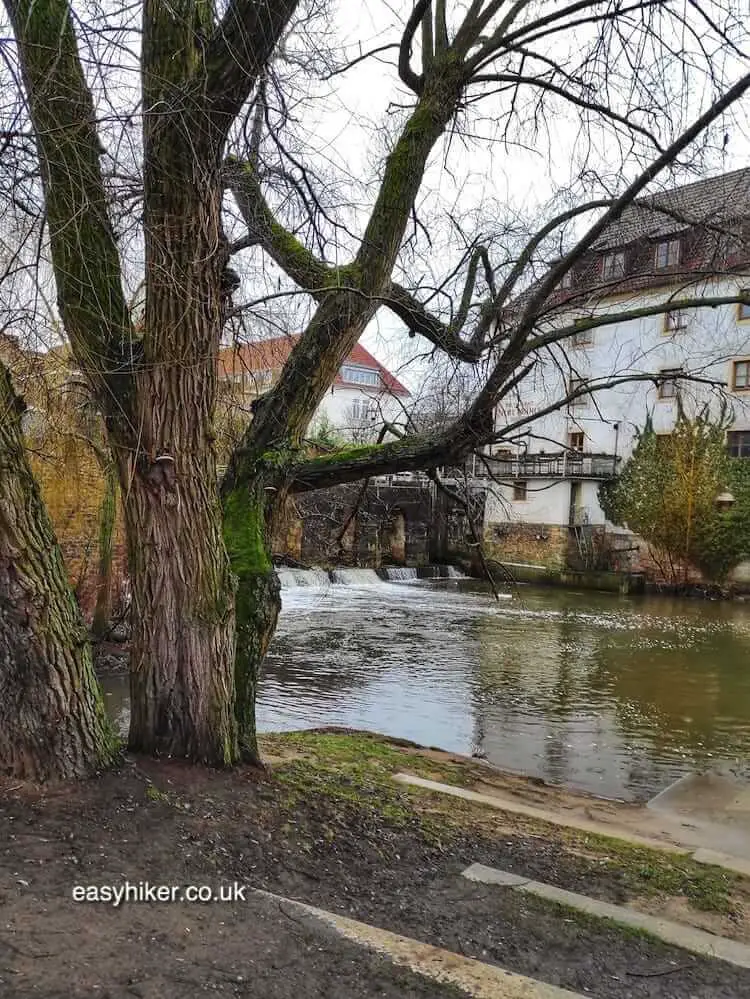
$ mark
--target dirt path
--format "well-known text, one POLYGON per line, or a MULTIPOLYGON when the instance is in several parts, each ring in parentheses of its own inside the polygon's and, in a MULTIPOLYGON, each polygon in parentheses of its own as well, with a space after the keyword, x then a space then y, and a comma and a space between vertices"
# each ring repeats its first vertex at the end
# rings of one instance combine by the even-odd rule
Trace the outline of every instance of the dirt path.
POLYGON ((459 874, 469 863, 480 862, 614 901, 631 899, 634 885, 611 864, 521 829, 495 835, 468 811, 457 826, 446 822, 429 796, 420 798, 379 781, 389 764, 378 746, 367 760, 360 745, 349 763, 340 759, 327 770, 311 765, 290 743, 287 762, 261 778, 251 772, 218 773, 175 765, 133 761, 118 773, 44 795, 17 787, 0 792, 0 995, 13 999, 30 996, 189 999, 204 992, 285 999, 307 997, 454 996, 458 993, 391 966, 388 962, 255 897, 245 903, 84 905, 72 902, 72 886, 145 881, 185 885, 241 882, 300 900, 554 984, 605 999, 734 999, 750 993, 750 972, 705 959, 517 894, 467 882, 459 874))

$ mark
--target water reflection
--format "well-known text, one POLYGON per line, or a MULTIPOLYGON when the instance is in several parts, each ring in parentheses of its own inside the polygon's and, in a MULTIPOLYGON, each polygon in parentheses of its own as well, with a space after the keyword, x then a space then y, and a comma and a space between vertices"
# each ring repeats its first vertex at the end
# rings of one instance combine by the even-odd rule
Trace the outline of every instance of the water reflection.
POLYGON ((750 674, 746 667, 750 635, 748 611, 735 605, 674 603, 657 600, 629 600, 601 595, 527 591, 523 606, 510 609, 502 623, 482 618, 481 693, 475 702, 479 735, 489 758, 505 766, 614 797, 642 798, 693 767, 718 766, 745 771, 750 735, 750 674))
MULTIPOLYGON (((259 692, 258 718, 260 730, 291 729, 332 724, 371 729, 462 752, 481 751, 498 766, 613 797, 643 799, 694 766, 715 766, 747 773, 750 744, 750 608, 738 605, 642 599, 521 587, 512 602, 496 605, 480 583, 451 581, 425 583, 306 587, 282 591, 284 607, 259 692)), ((106 681, 108 701, 122 722, 126 703, 126 682, 106 681)))

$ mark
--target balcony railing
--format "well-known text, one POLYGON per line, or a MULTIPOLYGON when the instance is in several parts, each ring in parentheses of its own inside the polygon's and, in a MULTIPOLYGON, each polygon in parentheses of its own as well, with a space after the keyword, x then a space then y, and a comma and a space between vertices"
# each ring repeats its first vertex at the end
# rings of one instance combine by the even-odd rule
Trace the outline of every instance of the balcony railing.
POLYGON ((492 458, 489 463, 493 473, 497 478, 522 480, 529 478, 572 478, 605 479, 613 477, 616 473, 619 457, 603 454, 590 454, 575 452, 564 452, 556 454, 539 454, 508 458, 492 458))

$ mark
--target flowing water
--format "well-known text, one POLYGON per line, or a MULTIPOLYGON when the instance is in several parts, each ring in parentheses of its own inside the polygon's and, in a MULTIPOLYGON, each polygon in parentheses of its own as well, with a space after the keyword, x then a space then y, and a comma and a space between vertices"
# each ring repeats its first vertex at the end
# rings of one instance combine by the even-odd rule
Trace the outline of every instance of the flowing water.
MULTIPOLYGON (((389 570, 385 581, 372 570, 335 570, 331 573, 281 570, 283 611, 259 689, 258 728, 272 730, 338 725, 375 730, 459 752, 480 754, 501 768, 611 797, 642 801, 690 769, 707 768, 750 775, 750 605, 683 601, 520 587, 498 604, 482 583, 458 578, 419 579, 415 570, 389 570)), ((104 678, 110 701, 122 724, 125 717, 123 680, 104 678)))

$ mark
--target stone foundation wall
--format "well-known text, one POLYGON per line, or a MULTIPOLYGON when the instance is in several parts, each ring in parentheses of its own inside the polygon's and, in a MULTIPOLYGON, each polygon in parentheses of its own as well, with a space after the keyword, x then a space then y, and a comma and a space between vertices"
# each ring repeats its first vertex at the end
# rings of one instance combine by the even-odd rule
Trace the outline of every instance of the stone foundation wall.
POLYGON ((353 565, 377 567, 383 564, 427 564, 431 559, 431 544, 432 497, 429 488, 389 486, 384 487, 368 486, 363 493, 361 481, 306 494, 294 499, 295 517, 290 518, 285 531, 278 531, 274 540, 274 555, 289 555, 307 564, 353 565))
POLYGON ((563 569, 567 563, 569 532, 568 527, 544 524, 510 523, 500 523, 489 526, 485 531, 484 539, 487 556, 499 562, 511 562, 543 566, 550 569, 563 569))
MULTIPOLYGON (((30 463, 52 521, 65 561, 70 581, 86 620, 90 622, 96 602, 98 579, 98 559, 99 514, 104 494, 104 479, 100 468, 89 447, 83 442, 67 439, 61 448, 56 440, 49 446, 30 453, 30 463)), ((127 559, 123 524, 119 504, 114 534, 112 576, 113 609, 117 609, 127 576, 127 559)))

